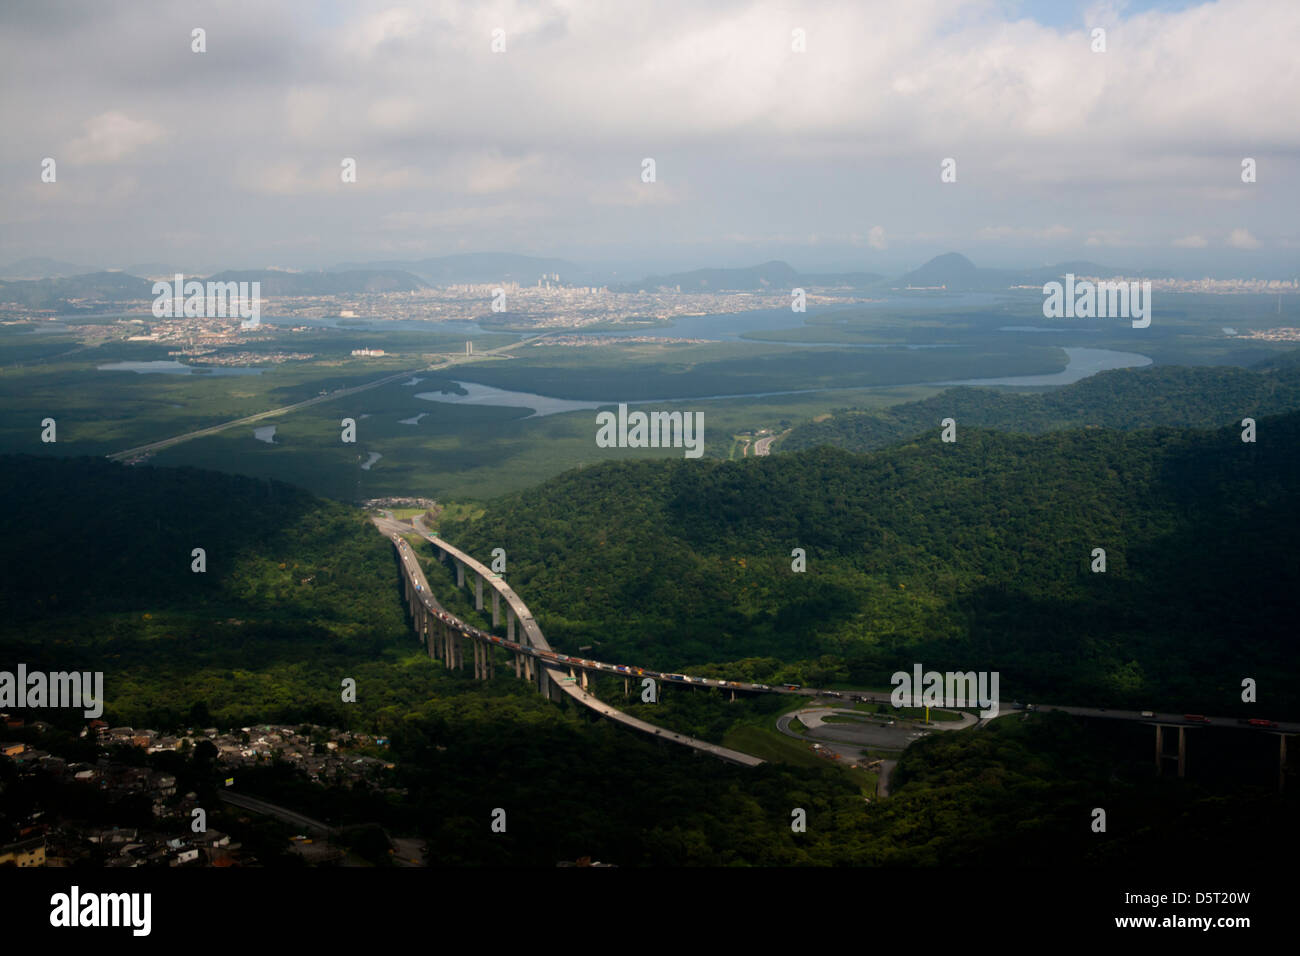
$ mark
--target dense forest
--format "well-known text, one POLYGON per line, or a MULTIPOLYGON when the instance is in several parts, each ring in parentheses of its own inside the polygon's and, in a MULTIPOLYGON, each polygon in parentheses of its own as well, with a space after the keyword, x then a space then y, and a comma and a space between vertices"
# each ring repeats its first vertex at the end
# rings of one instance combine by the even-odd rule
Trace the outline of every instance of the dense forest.
POLYGON ((572 472, 496 503, 481 520, 445 522, 446 537, 484 558, 496 546, 507 550, 510 583, 525 596, 552 642, 566 651, 593 644, 602 660, 676 668, 756 657, 788 662, 779 677, 810 685, 842 680, 882 686, 893 671, 918 661, 933 667, 1000 670, 1003 694, 1059 702, 1241 713, 1240 680, 1250 675, 1267 687, 1267 710, 1277 718, 1300 711, 1293 632, 1299 580, 1294 554, 1300 468, 1299 413, 1259 419, 1257 443, 1243 443, 1238 426, 1217 430, 1064 431, 1029 437, 958 426, 958 441, 944 444, 936 433, 863 456, 829 448, 743 461, 613 463, 572 472), (1091 571, 1095 548, 1105 549, 1105 573, 1091 571), (807 571, 792 571, 795 548, 806 551, 807 571))
MULTIPOLYGON (((848 771, 830 766, 770 763, 753 771, 695 757, 551 702, 501 668, 496 681, 476 682, 425 657, 404 623, 391 545, 353 510, 278 485, 228 475, 122 466, 91 460, 0 459, 6 494, 13 505, 4 536, 6 617, 0 630, 0 666, 105 669, 109 722, 160 728, 285 720, 382 732, 392 738, 393 790, 311 785, 282 764, 239 773, 240 787, 338 824, 375 824, 428 838, 431 862, 549 866, 586 855, 620 864, 1093 864, 1142 856, 1168 861, 1230 859, 1245 832, 1264 856, 1282 853, 1297 817, 1290 803, 1270 792, 1269 753, 1242 755, 1238 739, 1198 741, 1194 779, 1154 780, 1149 772, 1149 740, 1131 728, 1106 728, 1052 714, 1006 719, 976 733, 934 735, 903 754, 888 801, 868 800, 848 771), (1087 828, 1088 811, 1102 804, 1113 811, 1110 836, 1100 839, 1087 828), (338 677, 358 679, 355 706, 339 703, 338 677), (495 806, 508 810, 508 834, 493 834, 486 825, 495 806), (190 547, 208 548, 208 572, 190 571, 190 547), (791 831, 790 810, 808 811, 808 833, 791 831), (328 575, 335 597, 304 591, 328 575)), ((1091 579, 1058 570, 1041 576, 985 571, 988 580, 970 589, 970 561, 1006 550, 1002 539, 961 519, 995 506, 1012 514, 1031 489, 1060 496, 1069 462, 1052 465, 1054 454, 1117 471, 1108 491, 1134 490, 1114 503, 1113 521, 1131 522, 1134 509, 1160 501, 1156 480, 1166 473, 1177 493, 1142 518, 1145 533, 1187 532, 1179 516, 1214 516, 1208 500, 1228 488, 1244 495, 1238 513, 1284 533, 1288 523, 1277 499, 1293 473, 1267 453, 1270 440, 1295 444, 1292 419, 1265 420, 1244 493, 1241 450, 1228 434, 1100 436, 1075 432, 1037 440, 963 432, 958 447, 921 443, 884 456, 820 453, 716 466, 707 462, 615 464, 571 475, 499 507, 472 527, 456 529, 468 541, 509 520, 510 581, 565 641, 603 634, 618 621, 583 616, 616 599, 626 601, 627 648, 680 662, 693 652, 721 667, 767 673, 790 665, 844 677, 912 640, 912 630, 947 608, 943 595, 987 596, 1008 588, 999 606, 1010 615, 1023 586, 1038 597, 1041 612, 1091 579), (805 576, 765 552, 793 531, 804 537, 811 564, 805 576), (895 573, 872 535, 915 531, 921 536, 895 573), (645 644, 633 640, 647 606, 639 584, 657 584, 663 624, 645 644), (994 481, 990 494, 936 508, 954 481, 994 481), (850 651, 791 665, 830 632, 850 651), (871 615, 897 614, 897 629, 886 633, 880 617, 869 619, 855 602, 868 601, 871 615), (742 641, 767 639, 774 653, 745 652, 742 641), (706 629, 726 621, 728 654, 706 629), (1204 457, 1218 448, 1223 464, 1207 472, 1204 457), (855 637, 849 626, 879 622, 855 637)), ((84 819, 129 825, 148 808, 100 804, 0 766, 0 818, 21 818, 34 804, 84 819)), ((716 739, 735 720, 769 720, 772 700, 730 704, 713 694, 685 695, 665 706, 666 720, 716 739)), ((226 774, 199 747, 192 754, 156 754, 146 759, 208 797, 226 774)), ((280 827, 215 816, 271 865, 298 865, 283 849, 280 827)), ((1215 567, 1248 577, 1274 541, 1250 527, 1246 544, 1215 567)), ((1276 577, 1259 582, 1249 620, 1293 591, 1276 577)), ((74 759, 80 715, 43 712, 74 759)), ((1122 601, 1087 616, 1136 613, 1122 601)), ((935 634, 936 650, 962 638, 935 634)), ((1108 574, 1133 566, 1121 553, 1108 574)))
POLYGON ((876 410, 845 409, 822 421, 802 423, 777 443, 777 451, 794 451, 828 445, 852 451, 874 450, 939 429, 941 419, 952 417, 960 426, 975 426, 1026 434, 1036 434, 1068 428, 1097 427, 1126 430, 1161 426, 1214 428, 1241 421, 1300 409, 1300 350, 1247 369, 1224 365, 1204 367, 1152 366, 1103 372, 1068 386, 1030 392, 988 388, 956 387, 929 398, 876 410))

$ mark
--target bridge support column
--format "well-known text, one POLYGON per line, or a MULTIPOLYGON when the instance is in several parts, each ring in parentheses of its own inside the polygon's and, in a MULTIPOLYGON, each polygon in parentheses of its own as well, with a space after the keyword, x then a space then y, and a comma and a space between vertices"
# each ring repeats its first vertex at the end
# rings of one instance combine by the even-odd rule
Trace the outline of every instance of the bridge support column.
POLYGON ((1279 769, 1278 784, 1279 794, 1284 791, 1287 763, 1287 734, 1279 734, 1279 769))
POLYGON ((463 587, 465 582, 464 567, 459 561, 456 562, 457 580, 457 587, 463 587))
POLYGON ((1178 735, 1177 754, 1165 754, 1163 744, 1163 732, 1164 726, 1156 724, 1156 753, 1157 775, 1161 775, 1163 771, 1163 760, 1177 760, 1178 777, 1182 779, 1185 775, 1186 759, 1186 727, 1177 725, 1178 735))
POLYGON ((584 691, 588 689, 588 681, 587 672, 585 669, 581 671, 581 686, 584 691))
POLYGON ((625 677, 624 682, 624 695, 626 699, 629 695, 630 691, 629 683, 629 679, 625 677))
POLYGON ((475 584, 475 610, 482 611, 484 606, 483 599, 483 579, 481 575, 476 575, 475 584))
POLYGON ((521 676, 521 655, 517 653, 514 656, 514 663, 515 675, 518 680, 521 676))
POLYGON ((493 587, 492 594, 492 626, 494 629, 499 626, 500 620, 500 593, 493 587))

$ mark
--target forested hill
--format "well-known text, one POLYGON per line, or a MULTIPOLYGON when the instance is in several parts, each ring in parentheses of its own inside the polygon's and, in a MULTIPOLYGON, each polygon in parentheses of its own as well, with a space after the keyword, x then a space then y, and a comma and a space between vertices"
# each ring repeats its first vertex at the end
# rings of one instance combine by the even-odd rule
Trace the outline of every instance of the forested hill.
POLYGON ((394 599, 391 548, 360 512, 286 484, 199 470, 125 466, 94 458, 60 459, 0 455, 0 547, 6 571, 0 582, 0 608, 7 623, 118 611, 178 610, 184 612, 249 613, 301 623, 321 622, 343 632, 401 626, 401 612, 394 599), (195 548, 205 551, 206 572, 192 571, 195 548))
POLYGON ((484 558, 496 546, 507 550, 509 582, 527 598, 552 641, 568 651, 595 642, 600 659, 671 667, 758 657, 809 662, 792 671, 771 661, 731 666, 729 673, 783 673, 802 683, 837 679, 882 680, 905 663, 1000 669, 1004 693, 1100 703, 1233 710, 1243 676, 1268 675, 1272 705, 1295 706, 1297 575, 1293 541, 1300 522, 1300 413, 1260 419, 1258 443, 1242 443, 1238 426, 1214 431, 1070 431, 1030 437, 960 427, 956 444, 943 444, 936 434, 865 456, 829 449, 733 462, 696 461, 616 463, 575 471, 498 502, 477 522, 447 522, 446 537, 484 558), (1106 573, 1090 571, 1093 548, 1106 550, 1106 573), (807 572, 791 571, 794 548, 806 550, 807 572))
POLYGON ((825 420, 798 425, 774 449, 783 452, 827 445, 858 451, 874 450, 940 427, 941 420, 952 416, 960 426, 978 426, 1026 434, 1089 426, 1120 429, 1148 428, 1161 426, 1215 428, 1248 418, 1300 410, 1300 351, 1251 369, 1228 366, 1200 367, 1158 366, 1102 372, 1069 386, 1042 392, 1012 392, 990 388, 956 387, 927 399, 873 411, 844 410, 825 420))

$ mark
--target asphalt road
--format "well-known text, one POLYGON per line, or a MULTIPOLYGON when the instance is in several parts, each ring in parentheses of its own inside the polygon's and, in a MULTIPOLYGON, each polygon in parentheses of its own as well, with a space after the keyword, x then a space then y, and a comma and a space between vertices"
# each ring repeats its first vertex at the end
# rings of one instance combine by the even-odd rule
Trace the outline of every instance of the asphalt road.
POLYGON ((292 825, 316 832, 332 835, 339 831, 322 822, 291 810, 245 794, 223 789, 218 792, 219 798, 224 802, 249 811, 274 817, 292 825))

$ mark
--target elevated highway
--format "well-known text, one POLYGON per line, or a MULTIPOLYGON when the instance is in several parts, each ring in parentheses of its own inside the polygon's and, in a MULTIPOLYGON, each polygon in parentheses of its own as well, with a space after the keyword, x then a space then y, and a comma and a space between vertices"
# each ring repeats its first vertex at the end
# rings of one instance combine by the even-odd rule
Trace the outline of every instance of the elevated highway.
POLYGON ((473 580, 477 610, 484 609, 484 581, 491 592, 493 626, 499 626, 503 603, 508 628, 506 638, 477 628, 447 612, 433 597, 417 558, 403 536, 412 532, 414 527, 388 518, 373 518, 374 524, 391 538, 399 556, 405 593, 415 628, 431 657, 441 659, 447 667, 465 667, 465 644, 470 646, 476 678, 487 679, 495 674, 495 648, 502 648, 514 657, 515 676, 536 681, 540 691, 554 701, 567 697, 603 717, 640 732, 742 766, 758 766, 765 762, 754 756, 656 726, 632 716, 598 699, 588 688, 587 673, 600 670, 622 675, 628 682, 634 676, 662 677, 656 672, 576 658, 553 651, 525 603, 502 578, 480 562, 420 527, 419 533, 433 545, 440 558, 455 565, 458 587, 473 580))
MULTIPOLYGON (((555 701, 567 696, 588 709, 630 728, 740 765, 755 766, 764 762, 759 758, 661 728, 626 714, 592 695, 587 675, 599 673, 621 676, 628 682, 649 677, 661 683, 716 688, 734 696, 738 693, 770 693, 888 703, 892 696, 887 692, 821 690, 791 684, 777 685, 699 677, 560 654, 550 647, 526 604, 501 577, 485 565, 428 530, 416 518, 414 526, 388 518, 373 517, 374 524, 391 538, 401 559, 408 602, 417 631, 433 656, 450 666, 464 667, 464 642, 471 644, 476 677, 487 678, 494 674, 493 646, 504 648, 513 655, 516 676, 536 681, 541 692, 555 701), (506 638, 476 628, 450 614, 434 599, 417 559, 402 535, 417 533, 433 546, 440 559, 455 566, 458 587, 472 580, 477 610, 485 608, 484 582, 491 594, 493 627, 499 626, 504 605, 507 628, 506 638)), ((1279 740, 1279 787, 1284 782, 1287 764, 1287 737, 1300 734, 1300 723, 1121 710, 1092 707, 1040 704, 1025 709, 1043 711, 1054 710, 1084 717, 1136 722, 1155 728, 1155 767, 1161 772, 1166 761, 1177 761, 1179 777, 1185 774, 1186 730, 1209 727, 1275 735, 1279 740), (1177 753, 1165 752, 1164 731, 1177 729, 1177 753)), ((997 715, 1023 712, 1018 703, 997 715)), ((978 720, 979 726, 996 717, 978 720)))

